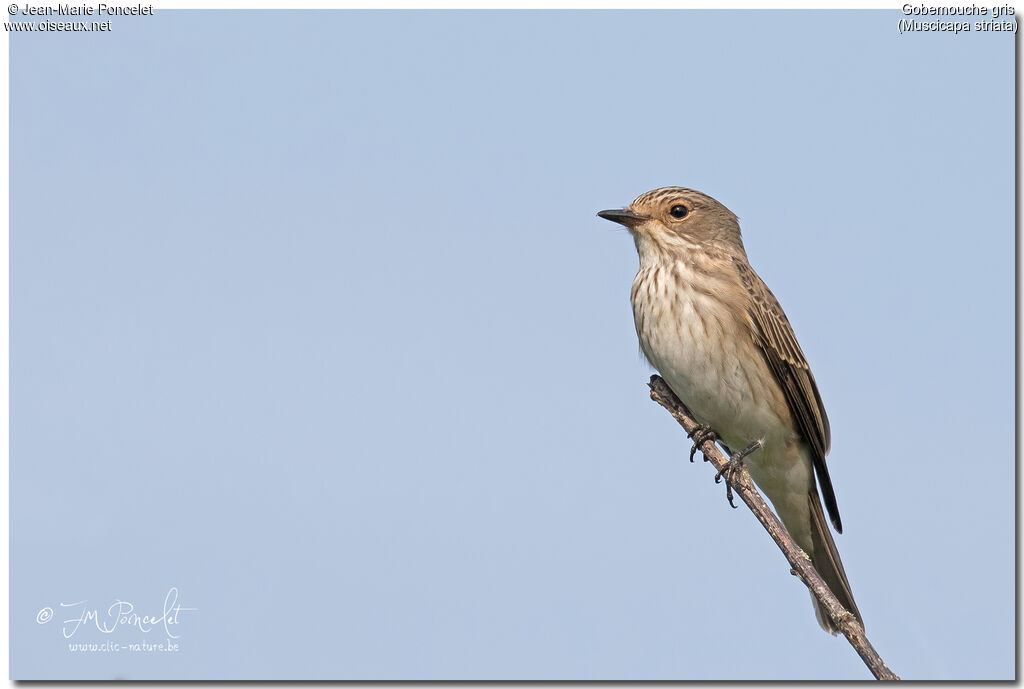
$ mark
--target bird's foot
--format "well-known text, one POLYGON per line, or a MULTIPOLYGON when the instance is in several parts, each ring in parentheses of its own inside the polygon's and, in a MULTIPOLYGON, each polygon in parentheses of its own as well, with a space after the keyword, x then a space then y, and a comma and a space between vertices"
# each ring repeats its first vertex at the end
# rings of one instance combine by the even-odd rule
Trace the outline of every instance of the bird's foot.
POLYGON ((727 497, 728 502, 734 509, 738 507, 733 503, 733 497, 732 484, 742 470, 745 458, 750 455, 758 449, 762 447, 762 440, 756 440, 744 449, 731 455, 729 461, 717 473, 715 477, 715 482, 718 483, 724 478, 726 483, 727 497))
MULTIPOLYGON (((693 431, 687 434, 687 437, 693 440, 693 445, 690 451, 689 459, 691 463, 694 462, 694 458, 695 454, 706 441, 718 442, 719 437, 715 431, 708 425, 700 424, 693 431)), ((704 461, 709 461, 705 454, 704 461)))

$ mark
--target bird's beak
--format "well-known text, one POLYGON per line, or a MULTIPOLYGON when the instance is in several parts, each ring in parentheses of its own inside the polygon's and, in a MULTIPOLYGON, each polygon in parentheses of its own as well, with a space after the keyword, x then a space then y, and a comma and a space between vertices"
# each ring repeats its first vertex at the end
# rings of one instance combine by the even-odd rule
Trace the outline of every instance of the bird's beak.
POLYGON ((630 228, 631 228, 649 218, 637 214, 625 209, 614 209, 610 210, 604 210, 597 213, 599 217, 616 222, 630 228))

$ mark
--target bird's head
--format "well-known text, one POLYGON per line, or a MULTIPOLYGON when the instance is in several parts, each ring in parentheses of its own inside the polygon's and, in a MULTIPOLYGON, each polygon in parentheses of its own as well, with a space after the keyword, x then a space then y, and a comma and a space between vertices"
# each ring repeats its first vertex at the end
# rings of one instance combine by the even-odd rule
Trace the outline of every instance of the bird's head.
POLYGON ((696 190, 680 187, 664 187, 640 195, 627 208, 601 211, 598 216, 624 225, 633 234, 640 252, 647 248, 656 248, 667 252, 701 247, 708 248, 715 246, 728 251, 743 251, 738 219, 730 210, 713 198, 696 190))

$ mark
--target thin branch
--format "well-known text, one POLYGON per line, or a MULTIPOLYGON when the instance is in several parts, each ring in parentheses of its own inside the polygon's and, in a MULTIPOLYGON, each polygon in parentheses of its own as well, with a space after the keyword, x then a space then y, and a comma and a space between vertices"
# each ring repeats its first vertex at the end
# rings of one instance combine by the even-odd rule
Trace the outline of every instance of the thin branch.
MULTIPOLYGON (((867 639, 862 625, 857 618, 844 608, 825 583, 804 552, 796 543, 754 486, 747 470, 743 469, 734 475, 731 485, 736 494, 744 501, 780 548, 792 567, 792 571, 806 585, 825 611, 848 640, 876 678, 882 680, 899 680, 898 676, 891 671, 867 639)), ((660 376, 653 375, 650 382, 651 398, 667 409, 688 434, 692 434, 699 425, 685 405, 677 397, 660 376)), ((707 439, 698 448, 717 470, 721 471, 728 461, 713 440, 707 439)), ((729 482, 727 473, 722 477, 729 482)))

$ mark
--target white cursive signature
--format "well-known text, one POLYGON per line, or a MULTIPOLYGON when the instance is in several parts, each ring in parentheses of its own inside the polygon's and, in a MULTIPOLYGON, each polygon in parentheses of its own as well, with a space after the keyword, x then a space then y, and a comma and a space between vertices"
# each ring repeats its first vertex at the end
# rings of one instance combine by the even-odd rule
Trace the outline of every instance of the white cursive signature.
POLYGON ((100 615, 98 609, 86 609, 87 600, 74 603, 60 603, 61 608, 78 609, 78 617, 64 619, 62 631, 65 638, 70 638, 86 623, 92 621, 100 632, 110 634, 120 627, 134 627, 145 633, 150 632, 154 627, 161 626, 169 638, 179 638, 171 630, 172 626, 179 623, 179 612, 184 611, 194 611, 198 608, 182 607, 178 602, 178 588, 172 587, 165 596, 162 614, 157 616, 136 613, 134 604, 128 601, 116 600, 108 607, 104 616, 100 615))

